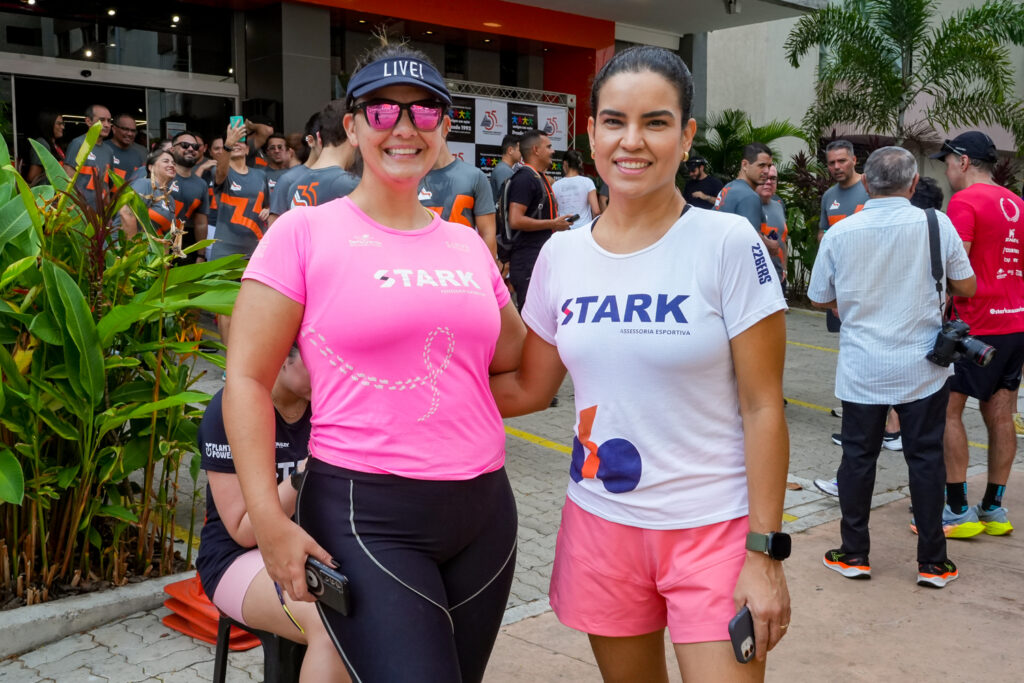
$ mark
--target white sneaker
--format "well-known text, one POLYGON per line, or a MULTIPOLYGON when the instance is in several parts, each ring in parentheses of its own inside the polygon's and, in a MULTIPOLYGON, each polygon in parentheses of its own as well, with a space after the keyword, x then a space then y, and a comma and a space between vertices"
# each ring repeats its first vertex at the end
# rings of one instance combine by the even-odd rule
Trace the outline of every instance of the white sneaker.
POLYGON ((830 496, 839 497, 839 492, 838 485, 836 479, 829 480, 821 479, 815 479, 813 483, 820 491, 830 496))
POLYGON ((903 451, 902 444, 901 433, 898 431, 893 433, 885 432, 883 438, 882 446, 886 449, 894 451, 903 451))

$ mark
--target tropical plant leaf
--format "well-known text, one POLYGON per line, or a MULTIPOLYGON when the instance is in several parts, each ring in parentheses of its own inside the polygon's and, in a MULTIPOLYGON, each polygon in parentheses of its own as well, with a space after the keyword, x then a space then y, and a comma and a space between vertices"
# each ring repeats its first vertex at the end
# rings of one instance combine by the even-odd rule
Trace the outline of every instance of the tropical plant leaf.
POLYGON ((135 523, 139 521, 138 516, 130 510, 120 505, 101 505, 96 516, 106 517, 110 517, 131 523, 135 523))
POLYGON ((3 446, 0 450, 0 503, 8 503, 20 505, 24 497, 24 475, 20 464, 16 456, 7 448, 3 446))
POLYGON ((45 343, 57 346, 63 346, 64 342, 61 329, 54 320, 49 311, 42 311, 35 316, 30 324, 28 329, 30 333, 45 343))
POLYGON ((68 336, 78 352, 77 379, 69 361, 73 383, 76 380, 83 393, 93 406, 98 405, 103 396, 105 383, 104 362, 96 327, 82 292, 67 272, 46 261, 43 265, 43 274, 46 285, 48 298, 59 297, 63 308, 65 328, 68 336))
POLYGON ((36 257, 32 256, 27 256, 12 263, 5 268, 0 279, 0 289, 4 289, 17 279, 23 273, 36 265, 36 257))
POLYGON ((116 334, 125 331, 134 324, 144 322, 155 314, 159 314, 160 310, 156 305, 140 304, 126 304, 112 308, 102 317, 96 327, 101 346, 107 348, 116 334))

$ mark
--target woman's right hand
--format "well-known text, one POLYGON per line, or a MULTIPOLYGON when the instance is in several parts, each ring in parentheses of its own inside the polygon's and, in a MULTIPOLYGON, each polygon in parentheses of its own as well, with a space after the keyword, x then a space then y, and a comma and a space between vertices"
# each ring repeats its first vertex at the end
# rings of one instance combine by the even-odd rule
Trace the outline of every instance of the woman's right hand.
POLYGON ((284 589, 293 600, 311 602, 315 599, 307 590, 305 575, 305 564, 307 556, 311 556, 332 567, 338 566, 327 551, 320 546, 306 531, 288 517, 282 515, 273 521, 267 520, 258 525, 254 524, 257 541, 268 575, 284 589))
POLYGON ((226 147, 233 147, 247 134, 247 129, 244 123, 239 122, 235 125, 229 125, 226 132, 224 143, 226 147))

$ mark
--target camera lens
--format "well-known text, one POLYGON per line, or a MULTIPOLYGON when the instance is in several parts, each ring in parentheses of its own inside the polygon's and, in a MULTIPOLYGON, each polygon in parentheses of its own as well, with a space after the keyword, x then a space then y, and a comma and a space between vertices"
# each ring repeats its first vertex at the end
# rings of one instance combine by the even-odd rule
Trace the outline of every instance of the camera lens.
POLYGON ((983 367, 988 365, 994 357, 996 349, 973 337, 968 336, 963 339, 960 344, 965 356, 972 359, 977 365, 983 367))

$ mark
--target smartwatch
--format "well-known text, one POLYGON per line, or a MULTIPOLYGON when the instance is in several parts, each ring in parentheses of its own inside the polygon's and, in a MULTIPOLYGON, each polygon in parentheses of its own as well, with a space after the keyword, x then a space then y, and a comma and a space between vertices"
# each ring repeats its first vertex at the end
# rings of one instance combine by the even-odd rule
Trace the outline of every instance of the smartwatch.
POLYGON ((791 538, 789 534, 782 532, 771 532, 764 534, 749 532, 746 538, 746 550, 763 553, 773 560, 782 561, 789 557, 791 553, 791 538))

